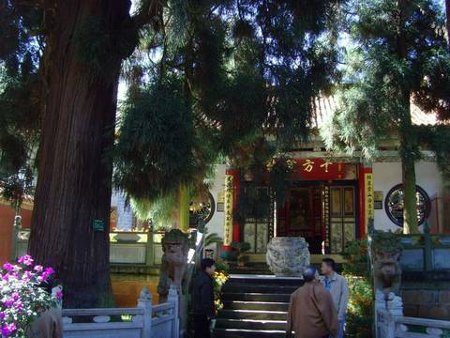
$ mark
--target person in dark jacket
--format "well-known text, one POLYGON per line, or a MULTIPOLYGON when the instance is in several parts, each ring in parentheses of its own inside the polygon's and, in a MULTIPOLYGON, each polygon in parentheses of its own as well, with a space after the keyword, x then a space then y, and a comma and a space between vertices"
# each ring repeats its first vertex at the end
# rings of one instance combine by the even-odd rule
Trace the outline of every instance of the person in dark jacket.
POLYGON ((192 295, 192 303, 194 326, 194 338, 210 338, 210 320, 215 316, 214 295, 213 278, 212 276, 215 271, 215 261, 208 258, 206 258, 201 260, 201 270, 197 276, 193 284, 192 295))

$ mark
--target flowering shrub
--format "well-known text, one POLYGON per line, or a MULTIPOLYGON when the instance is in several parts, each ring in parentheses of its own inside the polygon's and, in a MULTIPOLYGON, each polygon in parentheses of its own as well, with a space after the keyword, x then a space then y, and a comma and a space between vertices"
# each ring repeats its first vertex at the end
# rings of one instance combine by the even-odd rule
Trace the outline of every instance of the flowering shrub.
POLYGON ((229 278, 228 274, 224 271, 216 270, 216 271, 213 276, 214 290, 214 294, 215 298, 214 302, 216 310, 217 311, 221 310, 223 308, 223 304, 221 300, 221 290, 223 286, 229 278))
POLYGON ((343 273, 349 284, 349 290, 350 296, 347 316, 346 331, 346 337, 357 338, 372 338, 373 310, 373 291, 369 266, 368 248, 368 244, 367 240, 356 240, 348 243, 344 251, 343 255, 346 260, 343 273))
POLYGON ((26 255, 19 258, 16 264, 5 263, 1 269, 0 288, 0 328, 2 337, 25 337, 27 329, 40 313, 45 311, 52 307, 56 306, 62 298, 62 291, 59 291, 54 294, 50 294, 41 286, 48 282, 55 271, 50 267, 44 267, 40 265, 34 265, 34 261, 31 256, 26 255))

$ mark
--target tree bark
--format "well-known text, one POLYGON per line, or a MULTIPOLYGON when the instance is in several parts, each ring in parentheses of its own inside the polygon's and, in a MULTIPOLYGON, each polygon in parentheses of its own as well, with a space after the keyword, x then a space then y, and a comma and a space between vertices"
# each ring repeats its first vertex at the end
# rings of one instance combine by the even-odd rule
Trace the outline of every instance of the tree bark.
MULTIPOLYGON (((411 95, 411 90, 405 80, 400 86, 398 93, 403 107, 399 113, 400 121, 400 131, 402 171, 403 195, 404 200, 403 211, 403 231, 405 234, 418 233, 417 207, 416 196, 416 186, 415 163, 418 149, 417 144, 417 139, 413 131, 412 125, 410 101, 411 95)), ((405 31, 408 0, 399 0, 398 5, 399 13, 398 32, 397 43, 398 41, 397 51, 399 59, 406 62, 407 58, 407 40, 405 31)))
POLYGON ((417 141, 413 131, 410 109, 409 93, 404 96, 404 111, 402 115, 401 122, 400 139, 401 137, 401 147, 400 151, 401 155, 402 169, 403 197, 404 201, 403 210, 403 233, 405 234, 418 233, 416 185, 415 162, 417 151, 417 141))
POLYGON ((57 277, 63 284, 65 293, 64 306, 74 308, 101 306, 110 295, 109 264, 109 222, 111 193, 112 159, 108 154, 113 145, 118 81, 122 59, 126 56, 120 52, 102 53, 108 60, 98 60, 106 70, 99 72, 81 59, 76 35, 87 18, 96 18, 107 33, 108 43, 115 43, 114 36, 129 20, 129 0, 60 0, 51 8, 47 8, 47 37, 43 63, 43 73, 45 85, 43 117, 38 168, 38 176, 29 249, 37 262, 54 267, 57 272, 57 277), (104 223, 104 231, 94 231, 93 224, 96 219, 104 223))
POLYGON ((407 158, 403 156, 402 159, 402 170, 403 192, 404 203, 403 218, 403 234, 412 234, 418 232, 417 206, 416 187, 415 164, 415 160, 409 157, 407 158))

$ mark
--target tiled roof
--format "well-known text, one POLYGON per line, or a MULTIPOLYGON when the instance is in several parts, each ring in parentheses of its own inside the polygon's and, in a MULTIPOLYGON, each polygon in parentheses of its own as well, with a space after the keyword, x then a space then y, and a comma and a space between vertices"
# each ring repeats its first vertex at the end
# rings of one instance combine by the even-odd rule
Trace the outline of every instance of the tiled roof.
MULTIPOLYGON (((333 96, 329 96, 327 97, 322 97, 316 100, 315 101, 316 108, 314 111, 312 122, 312 128, 320 128, 324 126, 327 121, 332 117, 338 108, 339 102, 337 98, 333 96)), ((416 105, 411 101, 411 107, 412 123, 415 125, 435 125, 440 123, 444 124, 448 124, 448 122, 442 122, 438 121, 436 113, 426 113, 422 110, 416 105)))

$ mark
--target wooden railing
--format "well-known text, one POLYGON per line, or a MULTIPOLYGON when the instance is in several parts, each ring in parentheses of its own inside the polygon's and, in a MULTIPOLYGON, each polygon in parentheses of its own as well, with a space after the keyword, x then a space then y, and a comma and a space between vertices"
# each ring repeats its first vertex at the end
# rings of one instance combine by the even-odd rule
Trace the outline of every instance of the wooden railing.
POLYGON ((175 288, 171 287, 167 303, 153 306, 151 294, 146 288, 141 291, 140 297, 136 308, 72 309, 63 309, 64 335, 65 338, 79 337, 81 336, 93 338, 119 338, 123 337, 130 338, 179 338, 180 334, 178 293, 175 288))
POLYGON ((450 321, 434 320, 430 319, 396 316, 386 310, 377 310, 377 338, 446 338, 450 337, 450 321))

